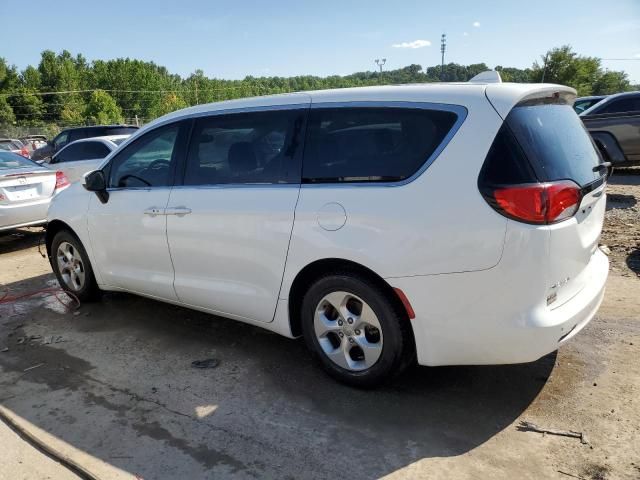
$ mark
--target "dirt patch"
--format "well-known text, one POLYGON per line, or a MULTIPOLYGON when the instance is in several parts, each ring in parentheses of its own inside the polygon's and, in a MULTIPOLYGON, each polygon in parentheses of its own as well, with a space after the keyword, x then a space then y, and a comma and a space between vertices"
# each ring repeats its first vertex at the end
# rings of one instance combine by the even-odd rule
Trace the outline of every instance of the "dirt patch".
POLYGON ((612 176, 607 187, 607 209, 604 226, 600 243, 608 248, 612 271, 619 273, 624 276, 640 276, 640 169, 629 169, 622 174, 617 173, 612 176))

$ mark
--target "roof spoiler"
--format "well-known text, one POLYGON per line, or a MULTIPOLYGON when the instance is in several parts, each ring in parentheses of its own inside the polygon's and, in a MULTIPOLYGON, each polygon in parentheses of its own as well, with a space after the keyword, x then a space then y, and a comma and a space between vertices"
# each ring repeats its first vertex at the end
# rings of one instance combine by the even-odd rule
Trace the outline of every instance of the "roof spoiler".
POLYGON ((503 83, 499 72, 492 70, 488 70, 478 74, 472 78, 467 82, 471 83, 503 83))

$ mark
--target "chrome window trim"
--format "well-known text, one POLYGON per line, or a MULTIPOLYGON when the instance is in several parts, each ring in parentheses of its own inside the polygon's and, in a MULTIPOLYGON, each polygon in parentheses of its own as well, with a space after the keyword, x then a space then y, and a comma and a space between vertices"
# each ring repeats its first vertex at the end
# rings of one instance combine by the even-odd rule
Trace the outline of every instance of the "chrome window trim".
POLYGON ((457 118, 450 130, 440 144, 415 173, 406 179, 394 182, 337 182, 315 183, 302 183, 300 188, 329 188, 370 187, 398 187, 406 185, 414 181, 428 169, 447 146, 464 122, 468 114, 467 108, 461 105, 428 102, 410 101, 354 101, 352 102, 326 102, 312 103, 311 109, 334 108, 399 108, 414 109, 435 110, 451 112, 456 114, 457 118))

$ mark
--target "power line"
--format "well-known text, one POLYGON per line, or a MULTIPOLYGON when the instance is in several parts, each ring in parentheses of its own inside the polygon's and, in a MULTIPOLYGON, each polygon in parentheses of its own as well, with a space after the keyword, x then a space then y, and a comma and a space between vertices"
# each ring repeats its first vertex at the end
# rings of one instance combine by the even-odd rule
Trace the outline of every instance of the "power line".
POLYGON ((242 85, 234 87, 228 87, 204 89, 187 89, 189 88, 174 90, 132 90, 110 89, 102 89, 98 88, 94 89, 58 91, 42 92, 26 92, 0 93, 0 96, 26 96, 31 95, 36 96, 59 95, 85 93, 91 93, 97 91, 102 91, 110 93, 181 93, 198 91, 201 94, 205 92, 217 92, 222 91, 247 89, 268 90, 280 88, 286 88, 291 89, 291 84, 287 85, 270 87, 261 85, 242 85))

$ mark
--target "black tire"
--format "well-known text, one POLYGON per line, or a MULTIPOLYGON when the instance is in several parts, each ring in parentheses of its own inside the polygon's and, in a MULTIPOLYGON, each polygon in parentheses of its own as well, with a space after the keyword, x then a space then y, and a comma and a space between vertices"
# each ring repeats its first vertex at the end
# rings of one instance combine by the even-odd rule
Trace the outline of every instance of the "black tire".
POLYGON ((100 293, 88 256, 80 240, 71 232, 67 230, 62 230, 55 235, 51 245, 51 252, 50 263, 60 285, 64 290, 72 293, 82 302, 90 302, 99 299, 100 293), (60 269, 57 259, 57 253, 60 246, 65 242, 70 244, 80 257, 82 269, 84 273, 84 282, 80 288, 75 288, 66 281, 60 269))
MULTIPOLYGON (((313 283, 304 296, 302 302, 301 315, 303 336, 308 347, 312 354, 320 363, 327 373, 340 382, 360 388, 371 388, 379 385, 400 373, 415 361, 415 343, 407 314, 393 295, 389 288, 356 272, 344 271, 326 275, 313 283), (373 310, 381 327, 382 352, 374 364, 363 370, 356 371, 342 367, 329 358, 321 346, 315 331, 314 325, 316 310, 324 298, 332 292, 345 292, 357 296, 373 310)), ((335 341, 347 340, 348 333, 344 333, 342 338, 335 338, 335 341)))

